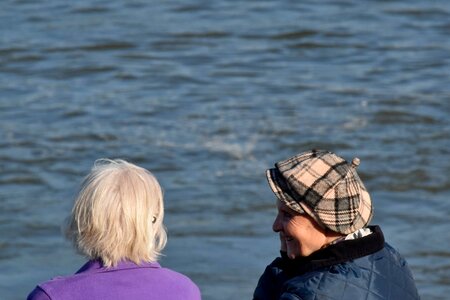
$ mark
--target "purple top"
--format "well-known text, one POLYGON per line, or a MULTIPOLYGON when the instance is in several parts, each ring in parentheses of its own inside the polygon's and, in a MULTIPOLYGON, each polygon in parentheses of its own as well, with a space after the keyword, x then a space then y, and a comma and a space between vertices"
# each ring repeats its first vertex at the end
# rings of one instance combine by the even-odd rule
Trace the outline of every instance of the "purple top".
POLYGON ((138 265, 131 262, 121 262, 115 267, 109 268, 105 268, 97 261, 88 261, 76 274, 66 277, 57 277, 39 285, 31 292, 27 299, 30 300, 43 300, 56 299, 67 300, 84 299, 82 300, 94 299, 98 300, 105 299, 133 299, 137 300, 141 299, 176 300, 174 299, 197 300, 201 299, 199 288, 186 276, 166 268, 162 268, 158 263, 145 263, 138 265))

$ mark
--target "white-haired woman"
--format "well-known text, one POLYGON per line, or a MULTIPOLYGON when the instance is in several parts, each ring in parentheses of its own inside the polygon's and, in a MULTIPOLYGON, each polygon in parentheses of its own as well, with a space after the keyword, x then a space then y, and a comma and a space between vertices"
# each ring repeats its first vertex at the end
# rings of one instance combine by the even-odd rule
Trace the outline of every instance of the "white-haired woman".
POLYGON ((123 160, 102 159, 97 161, 89 174, 84 181, 73 208, 67 224, 67 237, 72 240, 77 250, 90 259, 76 274, 66 277, 58 277, 37 286, 28 296, 28 300, 55 299, 164 299, 179 299, 194 300, 201 299, 199 289, 188 277, 159 265, 157 260, 166 243, 167 237, 163 223, 164 211, 162 190, 157 180, 149 171, 123 160))

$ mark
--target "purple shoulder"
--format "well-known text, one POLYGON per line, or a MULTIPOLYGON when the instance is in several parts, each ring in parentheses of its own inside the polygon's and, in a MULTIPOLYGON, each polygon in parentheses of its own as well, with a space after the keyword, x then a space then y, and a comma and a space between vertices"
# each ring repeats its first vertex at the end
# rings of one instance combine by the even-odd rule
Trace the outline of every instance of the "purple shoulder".
POLYGON ((49 296, 41 287, 38 286, 28 295, 27 300, 51 300, 51 298, 49 296))
POLYGON ((183 274, 173 270, 166 268, 161 268, 174 282, 173 288, 176 289, 174 290, 179 289, 180 294, 186 295, 185 299, 192 300, 201 300, 201 293, 199 287, 187 276, 183 274))

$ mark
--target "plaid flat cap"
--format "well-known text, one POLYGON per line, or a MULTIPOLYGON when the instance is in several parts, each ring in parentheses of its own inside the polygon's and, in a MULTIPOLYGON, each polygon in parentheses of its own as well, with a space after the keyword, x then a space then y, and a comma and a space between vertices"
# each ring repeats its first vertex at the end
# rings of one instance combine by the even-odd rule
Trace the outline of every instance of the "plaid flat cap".
POLYGON ((350 164, 342 158, 331 152, 323 150, 311 150, 294 156, 275 164, 275 168, 267 170, 266 174, 270 187, 279 200, 295 211, 308 214, 322 226, 338 233, 348 234, 366 226, 370 222, 373 212, 370 195, 356 172, 356 168, 359 164, 359 159, 355 158, 350 164))

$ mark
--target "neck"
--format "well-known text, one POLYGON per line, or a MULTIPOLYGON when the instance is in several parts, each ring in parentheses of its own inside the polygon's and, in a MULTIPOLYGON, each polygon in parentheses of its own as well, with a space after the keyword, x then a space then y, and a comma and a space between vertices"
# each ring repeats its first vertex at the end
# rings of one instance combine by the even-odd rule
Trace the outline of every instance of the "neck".
POLYGON ((326 237, 326 240, 324 244, 321 248, 322 249, 327 247, 330 245, 334 244, 339 241, 345 239, 345 235, 338 233, 332 231, 327 229, 325 233, 326 237))

